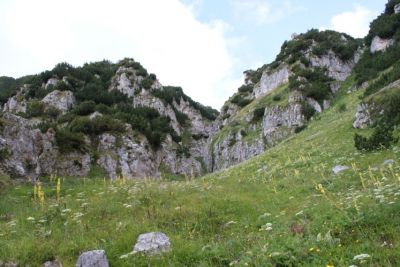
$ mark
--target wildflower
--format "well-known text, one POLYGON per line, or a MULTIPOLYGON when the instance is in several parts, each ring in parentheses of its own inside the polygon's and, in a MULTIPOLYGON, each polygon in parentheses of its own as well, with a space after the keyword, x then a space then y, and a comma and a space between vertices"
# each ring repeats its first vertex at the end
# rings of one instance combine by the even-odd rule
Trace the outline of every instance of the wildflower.
POLYGON ((271 231, 272 229, 272 224, 270 223, 266 223, 265 225, 261 226, 260 231, 271 231))
POLYGON ((334 265, 328 264, 327 263, 326 267, 334 267, 334 265))
POLYGON ((263 215, 259 216, 259 219, 263 219, 272 215, 269 213, 264 213, 263 215))
POLYGON ((370 255, 368 254, 360 254, 355 256, 354 256, 353 260, 359 260, 361 261, 366 260, 370 258, 370 255))
POLYGON ((234 221, 230 221, 228 222, 223 226, 227 227, 231 225, 231 224, 235 224, 238 223, 234 221))
POLYGON ((33 217, 28 217, 27 220, 30 221, 35 221, 35 218, 33 217))
POLYGON ((129 257, 130 256, 134 255, 136 253, 133 252, 131 252, 120 256, 119 258, 121 259, 125 259, 129 257))

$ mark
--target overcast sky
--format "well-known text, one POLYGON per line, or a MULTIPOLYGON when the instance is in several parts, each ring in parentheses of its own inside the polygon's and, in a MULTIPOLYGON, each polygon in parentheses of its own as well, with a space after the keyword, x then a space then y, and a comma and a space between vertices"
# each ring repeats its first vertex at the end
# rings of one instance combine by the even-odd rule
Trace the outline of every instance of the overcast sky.
POLYGON ((106 59, 115 62, 128 56, 142 63, 148 71, 156 74, 162 84, 182 86, 185 92, 195 100, 219 109, 225 100, 235 92, 242 82, 244 70, 258 67, 273 60, 278 52, 283 41, 289 39, 292 33, 300 33, 312 28, 331 29, 347 33, 355 37, 363 37, 368 31, 369 23, 383 11, 386 0, 344 0, 326 1, 304 0, 111 0, 0 0, 0 76, 18 77, 51 69, 59 62, 67 62, 75 66, 88 62, 106 59))

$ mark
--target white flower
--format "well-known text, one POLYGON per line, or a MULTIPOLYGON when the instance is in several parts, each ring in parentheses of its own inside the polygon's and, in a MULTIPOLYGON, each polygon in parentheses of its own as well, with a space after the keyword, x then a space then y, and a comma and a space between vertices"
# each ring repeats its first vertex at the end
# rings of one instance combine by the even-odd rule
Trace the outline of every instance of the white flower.
POLYGON ((354 256, 353 260, 361 260, 359 261, 365 260, 370 258, 370 255, 368 254, 360 254, 355 256, 354 256))
POLYGON ((228 222, 223 226, 227 227, 231 225, 231 224, 235 224, 238 222, 234 221, 230 221, 228 222))
POLYGON ((27 220, 30 221, 35 221, 35 218, 33 217, 28 217, 27 220))
POLYGON ((272 229, 272 224, 270 223, 266 223, 265 225, 261 226, 260 231, 271 231, 272 229))

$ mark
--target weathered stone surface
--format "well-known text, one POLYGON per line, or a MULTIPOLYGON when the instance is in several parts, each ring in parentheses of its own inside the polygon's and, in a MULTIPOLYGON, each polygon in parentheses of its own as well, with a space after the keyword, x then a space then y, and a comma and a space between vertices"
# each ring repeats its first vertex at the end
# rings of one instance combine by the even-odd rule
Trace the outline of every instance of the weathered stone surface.
POLYGON ((64 91, 54 90, 43 98, 42 102, 63 112, 67 112, 70 108, 72 108, 76 101, 74 95, 71 91, 64 91))
POLYGON ((24 97, 20 95, 16 95, 8 99, 8 101, 4 104, 3 111, 4 112, 9 112, 18 114, 19 113, 25 113, 27 109, 27 102, 24 97))
POLYGON ((94 251, 90 251, 82 253, 78 259, 76 266, 77 267, 109 267, 109 265, 107 257, 104 250, 92 250, 94 251))
POLYGON ((150 232, 152 233, 147 233, 139 235, 137 242, 134 246, 133 251, 136 253, 143 253, 152 255, 167 252, 171 249, 171 244, 169 239, 164 233, 158 232, 150 232))
POLYGON ((286 65, 276 70, 275 70, 270 73, 268 70, 263 73, 261 79, 259 83, 255 85, 253 92, 253 93, 256 99, 257 98, 267 93, 281 85, 287 83, 289 80, 290 71, 286 65))
POLYGON ((386 49, 394 44, 394 39, 383 39, 378 36, 375 36, 372 41, 371 45, 370 50, 371 53, 375 53, 381 51, 385 51, 386 49))
POLYGON ((215 142, 212 149, 213 153, 212 162, 212 168, 214 171, 224 169, 237 164, 257 155, 261 154, 265 149, 265 145, 262 138, 261 133, 258 138, 256 137, 252 140, 244 140, 239 131, 236 135, 228 135, 223 138, 217 142, 215 142))
POLYGON ((341 165, 339 165, 334 167, 333 166, 332 170, 334 174, 337 174, 349 169, 350 169, 350 167, 341 165))
POLYGON ((343 61, 338 57, 331 51, 327 54, 319 57, 313 56, 308 56, 312 67, 318 67, 327 68, 328 72, 328 76, 338 81, 344 81, 350 75, 352 70, 354 66, 358 60, 359 56, 356 55, 352 60, 343 61))
POLYGON ((355 120, 353 124, 354 129, 355 128, 362 129, 369 127, 371 124, 372 126, 372 121, 370 113, 370 107, 368 104, 362 103, 358 105, 356 114, 355 115, 355 120))
POLYGON ((85 176, 89 173, 91 166, 91 159, 89 153, 82 153, 77 151, 68 153, 60 154, 57 160, 55 168, 58 174, 68 176, 85 176))

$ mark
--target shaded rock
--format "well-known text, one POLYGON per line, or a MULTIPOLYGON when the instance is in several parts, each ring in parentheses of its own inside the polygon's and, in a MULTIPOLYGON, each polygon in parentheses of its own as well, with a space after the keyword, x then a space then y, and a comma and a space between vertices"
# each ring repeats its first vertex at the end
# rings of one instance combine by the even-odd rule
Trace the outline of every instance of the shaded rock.
POLYGON ((362 103, 358 105, 356 114, 355 115, 355 120, 353 124, 354 129, 355 128, 362 129, 369 127, 371 124, 372 126, 372 121, 370 113, 370 107, 368 104, 362 103))
POLYGON ((350 169, 350 167, 341 165, 337 165, 339 166, 335 166, 333 169, 332 167, 332 171, 335 173, 333 174, 337 174, 349 169, 350 169))
POLYGON ((140 253, 151 254, 160 254, 164 252, 168 252, 171 248, 171 244, 169 239, 164 233, 158 232, 150 232, 152 233, 147 233, 139 235, 137 242, 134 246, 133 252, 137 253, 142 252, 140 253))
POLYGON ((394 13, 396 14, 400 13, 400 2, 398 5, 397 3, 394 7, 394 13))
POLYGON ((259 83, 255 85, 253 92, 253 93, 256 99, 257 98, 267 93, 281 85, 287 83, 289 80, 290 71, 286 65, 279 69, 271 72, 268 70, 263 73, 259 83))
POLYGON ((79 257, 77 262, 76 267, 109 267, 109 265, 107 257, 104 250, 92 250, 94 251, 90 251, 82 253, 79 257))
POLYGON ((322 111, 321 105, 315 100, 311 98, 307 98, 307 103, 312 106, 314 110, 318 113, 321 113, 322 111))
POLYGON ((89 115, 89 119, 91 119, 91 120, 98 117, 102 117, 103 116, 100 112, 97 111, 93 112, 93 113, 89 115))
POLYGON ((74 105, 76 101, 74 95, 71 91, 64 91, 54 90, 43 98, 42 102, 63 112, 67 112, 74 105))
POLYGON ((58 78, 50 78, 45 85, 45 89, 47 89, 50 87, 48 86, 53 86, 58 85, 56 84, 60 81, 59 80, 58 78))
POLYGON ((394 39, 383 39, 378 36, 375 36, 372 41, 371 45, 370 50, 371 53, 375 53, 381 51, 385 51, 386 49, 394 44, 394 39))
POLYGON ((391 159, 387 159, 389 160, 385 160, 383 163, 383 165, 391 165, 395 163, 395 160, 391 159))

